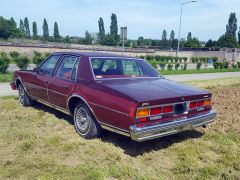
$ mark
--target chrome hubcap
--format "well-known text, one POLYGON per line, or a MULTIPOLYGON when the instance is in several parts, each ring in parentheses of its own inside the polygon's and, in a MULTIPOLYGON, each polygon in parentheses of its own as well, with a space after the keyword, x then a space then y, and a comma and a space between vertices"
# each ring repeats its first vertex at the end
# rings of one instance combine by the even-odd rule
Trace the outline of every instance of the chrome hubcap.
POLYGON ((88 129, 90 122, 90 118, 87 111, 84 107, 79 107, 81 108, 78 108, 76 115, 76 123, 77 127, 81 133, 86 133, 88 129))
POLYGON ((19 93, 19 100, 21 104, 23 104, 24 96, 24 91, 22 87, 20 86, 18 91, 19 93))

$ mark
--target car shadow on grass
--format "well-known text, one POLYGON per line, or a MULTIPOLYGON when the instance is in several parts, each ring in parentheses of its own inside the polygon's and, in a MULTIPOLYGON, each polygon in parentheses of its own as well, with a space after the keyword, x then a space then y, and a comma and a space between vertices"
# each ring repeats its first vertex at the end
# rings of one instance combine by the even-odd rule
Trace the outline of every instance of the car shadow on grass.
POLYGON ((107 131, 104 130, 100 138, 103 142, 107 142, 112 143, 117 147, 118 147, 124 150, 124 153, 132 157, 135 157, 140 156, 146 153, 149 153, 153 151, 156 151, 168 148, 172 145, 176 143, 179 143, 189 139, 194 139, 202 137, 205 133, 196 130, 192 130, 181 132, 177 134, 172 135, 165 137, 159 138, 152 140, 144 142, 137 142, 133 141, 128 137, 123 136, 118 134, 107 131))
POLYGON ((53 115, 57 118, 61 120, 64 120, 68 122, 69 124, 74 125, 74 124, 73 120, 71 116, 61 112, 55 109, 42 104, 37 102, 34 102, 33 106, 32 107, 38 110, 40 110, 44 112, 49 113, 53 115))
MULTIPOLYGON (((115 146, 124 150, 124 153, 132 157, 135 157, 143 155, 145 153, 149 153, 153 151, 156 151, 168 148, 175 143, 179 143, 189 139, 194 139, 202 137, 204 133, 194 130, 187 131, 172 135, 165 137, 159 138, 141 143, 133 141, 128 137, 121 135, 105 130, 103 130, 99 139, 103 142, 110 143, 114 144, 115 146)), ((53 115, 58 119, 67 121, 69 124, 74 125, 74 123, 72 117, 63 113, 60 112, 52 108, 50 108, 44 105, 39 103, 34 103, 33 108, 44 111, 44 112, 49 113, 53 115)))

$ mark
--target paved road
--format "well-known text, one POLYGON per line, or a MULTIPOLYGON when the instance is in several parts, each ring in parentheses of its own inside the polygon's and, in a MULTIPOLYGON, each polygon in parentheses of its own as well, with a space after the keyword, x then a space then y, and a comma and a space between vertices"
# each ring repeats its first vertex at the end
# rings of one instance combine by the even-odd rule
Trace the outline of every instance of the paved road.
MULTIPOLYGON (((212 73, 200 74, 182 75, 171 75, 165 76, 165 78, 181 82, 184 81, 204 80, 215 79, 221 78, 236 77, 240 77, 240 72, 228 72, 226 73, 212 73)), ((2 96, 17 95, 17 91, 15 91, 11 90, 9 83, 0 83, 0 97, 2 96)))
POLYGON ((210 73, 196 74, 180 75, 166 75, 165 77, 166 79, 170 79, 176 81, 183 82, 181 81, 186 81, 203 80, 216 79, 223 78, 236 77, 240 77, 240 72, 225 72, 221 73, 210 73))

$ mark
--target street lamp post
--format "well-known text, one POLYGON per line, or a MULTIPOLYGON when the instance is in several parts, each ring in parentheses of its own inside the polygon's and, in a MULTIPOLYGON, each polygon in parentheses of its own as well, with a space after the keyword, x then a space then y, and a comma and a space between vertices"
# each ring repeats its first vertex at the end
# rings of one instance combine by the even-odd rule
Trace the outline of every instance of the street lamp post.
POLYGON ((180 43, 181 33, 182 19, 183 6, 186 4, 198 2, 196 1, 188 1, 186 2, 182 2, 181 5, 180 20, 179 27, 178 42, 177 53, 177 57, 180 49, 180 43))

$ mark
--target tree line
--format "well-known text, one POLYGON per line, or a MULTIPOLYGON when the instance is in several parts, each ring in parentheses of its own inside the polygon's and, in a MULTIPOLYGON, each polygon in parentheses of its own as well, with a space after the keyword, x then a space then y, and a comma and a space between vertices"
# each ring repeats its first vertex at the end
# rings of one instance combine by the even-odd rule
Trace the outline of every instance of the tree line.
MULTIPOLYGON (((44 18, 42 28, 44 33, 41 35, 38 34, 38 27, 36 21, 32 22, 32 31, 30 30, 30 26, 28 18, 26 16, 22 21, 21 19, 18 27, 16 21, 12 18, 8 20, 0 16, 0 38, 6 39, 10 37, 13 38, 17 38, 38 39, 55 42, 75 43, 80 44, 97 44, 110 46, 114 46, 121 45, 120 38, 118 31, 119 27, 118 26, 117 14, 112 13, 110 17, 111 23, 109 29, 109 33, 105 31, 104 21, 102 17, 99 18, 98 23, 98 33, 90 33, 89 31, 85 31, 85 37, 74 37, 66 36, 64 37, 60 36, 57 22, 54 23, 54 28, 52 37, 50 36, 49 31, 47 20, 44 18)), ((201 42, 198 38, 193 36, 191 32, 189 32, 186 38, 180 38, 180 48, 198 48, 202 47, 213 48, 211 47, 218 48, 226 47, 233 48, 240 47, 240 27, 238 33, 237 31, 238 27, 237 22, 236 13, 231 13, 228 22, 226 26, 226 31, 219 39, 215 41, 210 39, 206 42, 201 42)), ((174 30, 171 31, 168 38, 168 32, 164 29, 159 39, 145 38, 141 36, 136 40, 127 39, 126 46, 129 47, 146 47, 153 46, 165 49, 176 49, 179 41, 175 36, 174 30)))
POLYGON ((32 23, 32 33, 30 29, 30 24, 28 19, 26 16, 23 20, 21 19, 20 18, 20 22, 18 27, 17 24, 13 17, 9 20, 4 18, 1 16, 0 17, 0 38, 4 39, 13 38, 18 38, 37 39, 41 39, 49 41, 54 41, 58 42, 61 40, 61 36, 60 36, 57 22, 54 23, 54 29, 53 36, 50 36, 49 31, 47 20, 44 18, 42 27, 43 31, 43 34, 41 35, 38 34, 38 29, 37 24, 34 20, 32 23))

